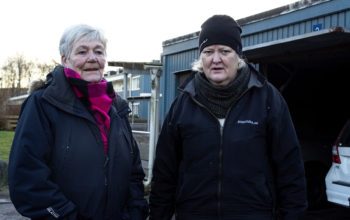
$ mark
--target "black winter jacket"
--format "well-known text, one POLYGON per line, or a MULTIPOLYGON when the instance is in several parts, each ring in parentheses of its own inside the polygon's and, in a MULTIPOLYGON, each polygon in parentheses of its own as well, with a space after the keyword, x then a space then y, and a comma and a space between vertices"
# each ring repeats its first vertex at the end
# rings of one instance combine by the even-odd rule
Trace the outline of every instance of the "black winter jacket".
POLYGON ((109 137, 109 149, 107 155, 104 154, 101 136, 93 116, 89 113, 87 109, 76 97, 64 75, 63 69, 60 65, 49 75, 47 85, 31 94, 24 103, 16 130, 9 161, 9 187, 11 199, 17 210, 23 215, 33 219, 81 219, 98 220, 145 219, 148 211, 148 205, 144 198, 143 183, 144 174, 140 161, 139 150, 133 138, 127 116, 130 111, 126 102, 117 96, 110 110, 111 123, 109 137))
POLYGON ((251 76, 247 90, 230 110, 226 117, 223 129, 216 117, 207 109, 197 101, 193 81, 189 82, 173 103, 164 121, 157 145, 150 199, 150 220, 169 220, 174 213, 178 220, 263 220, 272 219, 278 215, 279 219, 290 220, 300 219, 307 206, 305 180, 302 158, 298 141, 286 103, 278 91, 260 74, 250 66, 251 76))

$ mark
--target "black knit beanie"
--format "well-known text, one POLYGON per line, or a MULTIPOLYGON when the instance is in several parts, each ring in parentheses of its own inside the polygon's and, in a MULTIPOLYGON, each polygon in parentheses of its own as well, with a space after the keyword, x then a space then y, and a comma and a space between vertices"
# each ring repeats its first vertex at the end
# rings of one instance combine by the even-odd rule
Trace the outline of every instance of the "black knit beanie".
POLYGON ((218 44, 225 45, 231 47, 238 54, 242 54, 242 48, 241 37, 240 35, 242 31, 240 27, 237 23, 232 17, 225 15, 214 15, 208 19, 203 23, 201 27, 201 31, 199 37, 199 51, 201 52, 206 47, 211 45, 218 44))

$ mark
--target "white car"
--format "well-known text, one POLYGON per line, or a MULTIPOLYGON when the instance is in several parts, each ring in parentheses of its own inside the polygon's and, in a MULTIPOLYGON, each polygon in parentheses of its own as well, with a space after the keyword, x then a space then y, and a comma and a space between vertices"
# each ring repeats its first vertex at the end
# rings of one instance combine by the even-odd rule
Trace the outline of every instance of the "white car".
POLYGON ((343 206, 350 207, 350 121, 349 119, 342 129, 333 146, 332 151, 332 165, 325 179, 326 183, 326 192, 328 201, 334 203, 338 204, 343 206))

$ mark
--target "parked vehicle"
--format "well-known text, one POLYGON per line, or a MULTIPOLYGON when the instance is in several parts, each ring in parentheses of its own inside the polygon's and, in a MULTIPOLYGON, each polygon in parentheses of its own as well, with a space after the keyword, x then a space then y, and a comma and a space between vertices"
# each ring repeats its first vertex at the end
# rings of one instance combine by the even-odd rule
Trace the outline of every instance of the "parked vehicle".
POLYGON ((328 201, 344 206, 350 207, 350 120, 348 120, 341 131, 335 142, 333 146, 332 153, 332 165, 326 177, 326 192, 328 201))

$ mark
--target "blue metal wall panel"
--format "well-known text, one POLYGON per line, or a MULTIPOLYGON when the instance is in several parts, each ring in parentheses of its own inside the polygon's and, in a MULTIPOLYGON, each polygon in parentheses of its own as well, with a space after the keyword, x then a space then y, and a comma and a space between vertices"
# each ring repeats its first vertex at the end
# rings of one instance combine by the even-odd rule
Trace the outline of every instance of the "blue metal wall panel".
POLYGON ((316 5, 292 11, 259 21, 249 23, 242 26, 242 36, 267 30, 277 28, 289 24, 298 23, 304 20, 309 20, 327 15, 341 12, 350 8, 350 0, 330 0, 316 5))
POLYGON ((160 103, 160 119, 161 121, 165 118, 165 113, 169 110, 170 106, 176 95, 176 77, 174 73, 182 71, 191 70, 191 65, 198 57, 198 49, 196 48, 194 49, 187 50, 180 53, 169 54, 169 55, 163 56, 163 76, 161 82, 162 99, 160 103))
MULTIPOLYGON (((151 79, 150 74, 147 74, 148 71, 146 71, 142 74, 144 75, 140 75, 140 89, 142 89, 138 92, 140 93, 151 93, 151 79)), ((148 100, 146 101, 140 101, 139 110, 139 114, 141 118, 148 118, 149 114, 149 102, 148 100)), ((139 96, 141 94, 138 94, 138 95, 139 96)))
MULTIPOLYGON (((300 21, 296 23, 291 23, 280 26, 276 26, 270 29, 261 29, 261 26, 270 27, 274 26, 267 23, 272 21, 269 19, 260 21, 248 24, 242 26, 243 33, 251 32, 245 30, 253 28, 250 26, 258 27, 259 31, 253 32, 249 34, 242 34, 242 40, 243 46, 250 46, 267 42, 271 41, 278 40, 303 34, 309 33, 313 31, 313 27, 317 25, 321 25, 321 29, 326 29, 334 27, 339 26, 350 29, 350 8, 342 9, 341 11, 337 12, 333 12, 332 14, 326 13, 326 15, 310 18, 306 21, 305 17, 310 17, 309 13, 313 13, 314 11, 318 11, 324 8, 323 4, 329 4, 333 1, 330 1, 313 7, 307 8, 305 10, 295 11, 299 14, 302 13, 306 16, 299 17, 300 21)), ((280 20, 287 19, 281 15, 281 17, 276 17, 272 19, 282 19, 280 20)), ((330 10, 338 9, 338 7, 331 7, 330 10)), ((350 1, 346 1, 347 5, 350 7, 350 1)), ((282 21, 278 22, 273 22, 282 24, 282 21)), ((339 2, 345 2, 340 0, 336 0, 339 2)), ((287 16, 289 18, 294 16, 287 16)))

